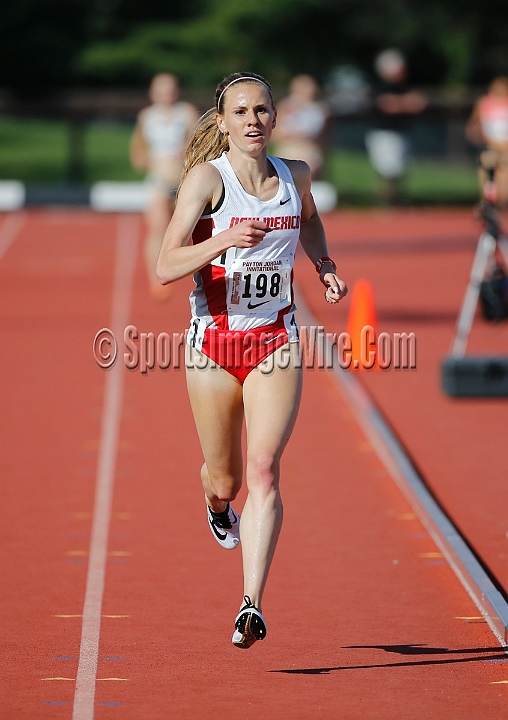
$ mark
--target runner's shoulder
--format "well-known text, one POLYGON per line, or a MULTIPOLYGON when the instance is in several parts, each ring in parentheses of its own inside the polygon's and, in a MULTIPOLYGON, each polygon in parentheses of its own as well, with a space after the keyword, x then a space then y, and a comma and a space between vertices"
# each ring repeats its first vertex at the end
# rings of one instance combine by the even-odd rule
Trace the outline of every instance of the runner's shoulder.
POLYGON ((194 166, 189 170, 181 187, 181 191, 190 191, 196 194, 200 197, 204 197, 209 200, 218 193, 219 197, 222 192, 222 181, 220 173, 214 166, 206 162, 194 166))
POLYGON ((208 161, 194 166, 189 171, 185 179, 185 182, 200 183, 204 183, 207 185, 215 185, 221 182, 221 175, 217 168, 212 165, 208 161))
POLYGON ((287 166, 300 193, 308 191, 310 189, 311 173, 309 165, 304 160, 295 160, 284 158, 280 158, 287 166))

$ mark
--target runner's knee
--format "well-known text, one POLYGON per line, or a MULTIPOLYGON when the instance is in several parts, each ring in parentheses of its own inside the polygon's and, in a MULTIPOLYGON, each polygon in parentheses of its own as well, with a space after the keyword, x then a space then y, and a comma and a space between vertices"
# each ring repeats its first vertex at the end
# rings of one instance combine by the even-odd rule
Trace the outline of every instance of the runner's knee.
POLYGON ((210 471, 205 464, 202 468, 201 472, 204 484, 209 486, 209 487, 217 498, 225 502, 230 502, 235 499, 240 489, 242 480, 241 476, 239 477, 233 473, 218 470, 214 471, 210 471))
POLYGON ((247 482, 249 487, 249 491, 259 492, 263 494, 268 494, 274 490, 278 490, 279 476, 279 460, 270 454, 257 453, 247 459, 247 482))

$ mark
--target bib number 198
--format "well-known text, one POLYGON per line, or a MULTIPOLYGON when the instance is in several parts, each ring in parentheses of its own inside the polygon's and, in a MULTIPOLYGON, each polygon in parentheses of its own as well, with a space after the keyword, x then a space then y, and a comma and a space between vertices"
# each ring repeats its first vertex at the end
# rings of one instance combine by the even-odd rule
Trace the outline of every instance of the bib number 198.
POLYGON ((276 297, 280 294, 281 276, 278 272, 273 272, 270 277, 265 273, 259 273, 255 279, 255 285, 252 289, 252 273, 244 274, 244 290, 241 297, 251 299, 253 291, 256 298, 264 298, 267 294, 267 290, 271 297, 276 297))
POLYGON ((232 277, 232 288, 230 296, 230 304, 236 306, 246 306, 250 311, 259 305, 248 301, 254 300, 259 301, 259 304, 268 305, 267 310, 274 306, 279 306, 281 302, 285 300, 287 296, 289 283, 289 271, 283 269, 282 272, 275 271, 271 272, 249 272, 244 274, 241 272, 233 272, 232 277))

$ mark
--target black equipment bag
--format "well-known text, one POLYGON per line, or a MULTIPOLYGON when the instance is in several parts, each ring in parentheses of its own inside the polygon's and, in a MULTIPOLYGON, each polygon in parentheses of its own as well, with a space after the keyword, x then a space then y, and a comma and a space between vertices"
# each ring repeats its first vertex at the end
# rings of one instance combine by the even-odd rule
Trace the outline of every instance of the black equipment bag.
POLYGON ((496 265, 490 277, 481 282, 479 295, 481 304, 482 314, 486 320, 494 322, 500 322, 508 317, 508 277, 504 268, 500 265, 496 265))

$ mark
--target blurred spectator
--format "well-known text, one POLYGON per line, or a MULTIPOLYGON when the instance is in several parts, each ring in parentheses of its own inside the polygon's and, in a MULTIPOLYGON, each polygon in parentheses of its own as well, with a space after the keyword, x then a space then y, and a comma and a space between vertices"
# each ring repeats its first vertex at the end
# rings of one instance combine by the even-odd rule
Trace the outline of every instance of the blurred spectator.
POLYGON ((155 269, 163 237, 174 209, 174 204, 182 169, 186 140, 198 117, 198 111, 189 103, 178 100, 179 92, 178 79, 170 74, 163 73, 153 76, 148 93, 152 104, 140 111, 131 140, 130 151, 131 163, 136 170, 148 171, 147 180, 151 188, 149 204, 146 211, 147 233, 145 245, 145 258, 151 293, 155 300, 165 300, 170 294, 169 286, 161 286, 156 277, 155 269))
POLYGON ((370 107, 370 88, 363 73, 359 69, 352 65, 341 65, 334 69, 328 76, 326 82, 327 99, 331 109, 335 115, 340 116, 354 115, 366 112, 370 107))
POLYGON ((323 154, 320 145, 323 139, 323 134, 329 114, 326 104, 317 100, 319 88, 315 80, 309 75, 302 74, 294 77, 290 84, 288 96, 282 99, 277 105, 277 123, 272 136, 275 147, 275 154, 289 159, 304 160, 310 166, 312 178, 317 176, 323 164, 323 154))
MULTIPOLYGON (((466 135, 469 141, 483 149, 488 149, 495 153, 493 163, 496 167, 495 175, 498 204, 504 208, 508 208, 508 77, 501 76, 494 79, 490 84, 486 93, 476 102, 466 127, 466 135)), ((487 180, 487 176, 485 171, 480 165, 479 174, 480 187, 484 187, 487 180)))
POLYGON ((409 88, 407 84, 407 68, 405 59, 401 52, 395 49, 386 49, 375 58, 374 66, 380 81, 376 89, 375 100, 375 122, 374 129, 368 132, 365 139, 370 162, 380 177, 379 197, 383 203, 391 204, 399 198, 400 181, 407 171, 410 157, 410 141, 408 136, 411 118, 425 109, 427 101, 424 95, 409 88))

